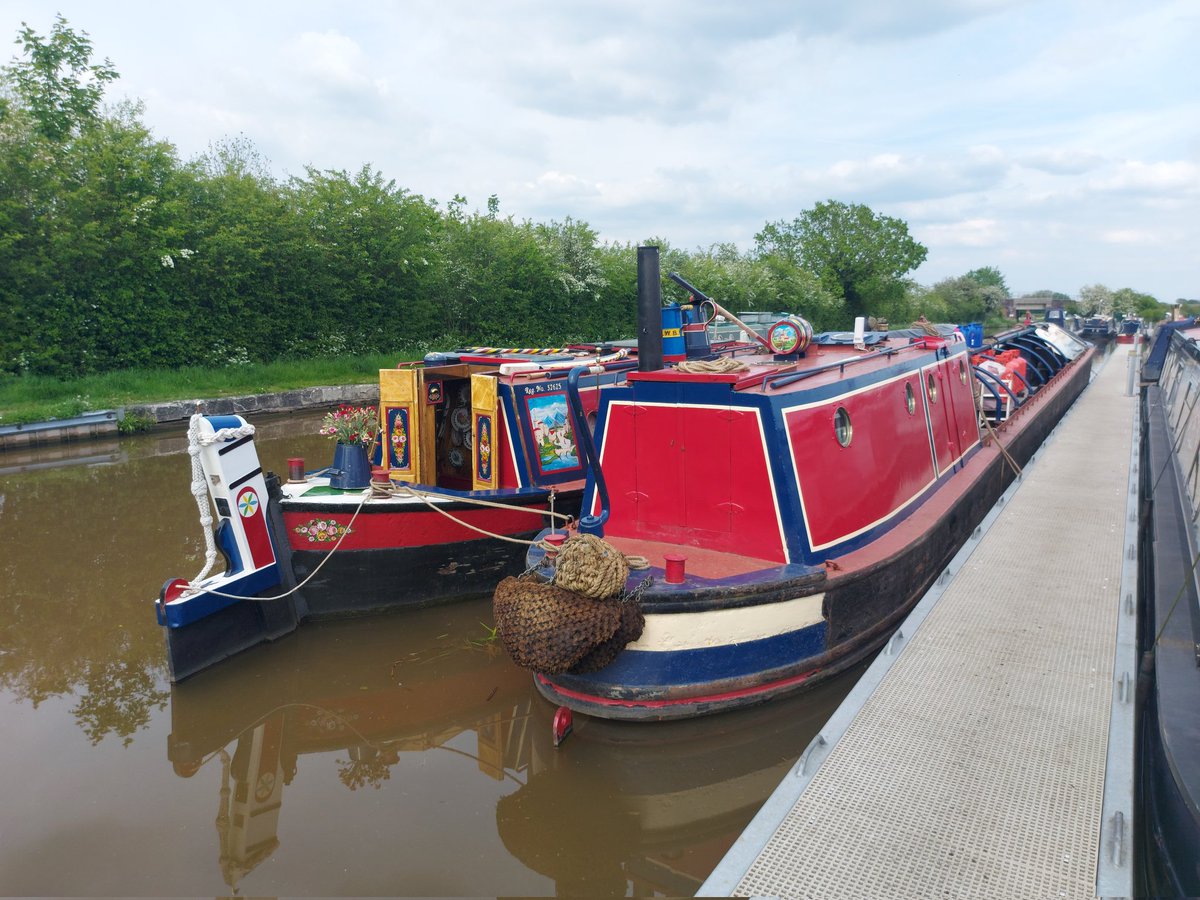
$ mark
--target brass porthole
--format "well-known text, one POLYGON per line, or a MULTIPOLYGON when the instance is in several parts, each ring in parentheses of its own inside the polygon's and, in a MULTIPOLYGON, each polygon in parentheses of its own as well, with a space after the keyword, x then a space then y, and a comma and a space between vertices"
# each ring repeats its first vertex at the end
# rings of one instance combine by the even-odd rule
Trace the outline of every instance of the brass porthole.
POLYGON ((927 394, 931 403, 936 403, 938 391, 936 381, 934 374, 931 371, 926 377, 927 394))
POLYGON ((911 384, 912 383, 905 383, 905 401, 907 412, 911 415, 915 414, 916 408, 915 393, 911 384))
POLYGON ((835 413, 834 420, 835 435, 839 443, 843 447, 848 447, 852 441, 853 433, 853 428, 849 414, 844 407, 838 407, 835 413))
POLYGON ((966 385, 968 382, 968 376, 964 362, 960 359, 957 364, 959 379, 962 384, 966 385))

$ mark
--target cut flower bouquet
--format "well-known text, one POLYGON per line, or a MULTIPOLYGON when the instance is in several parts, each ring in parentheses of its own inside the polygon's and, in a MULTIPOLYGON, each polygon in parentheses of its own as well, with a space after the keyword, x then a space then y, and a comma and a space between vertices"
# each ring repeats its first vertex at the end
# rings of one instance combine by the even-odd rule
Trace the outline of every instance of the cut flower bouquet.
POLYGON ((335 438, 336 442, 342 444, 360 443, 369 447, 374 441, 379 429, 377 409, 370 407, 353 407, 344 405, 326 415, 319 431, 321 435, 335 438))

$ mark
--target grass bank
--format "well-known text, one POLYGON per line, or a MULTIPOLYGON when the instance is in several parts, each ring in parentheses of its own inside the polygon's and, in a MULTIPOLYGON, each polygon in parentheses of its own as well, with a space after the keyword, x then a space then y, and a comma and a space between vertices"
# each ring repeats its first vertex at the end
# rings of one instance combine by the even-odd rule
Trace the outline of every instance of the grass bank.
MULTIPOLYGON (((155 402, 265 393, 315 386, 376 382, 379 369, 393 367, 398 361, 421 358, 420 351, 409 354, 376 354, 255 363, 217 368, 192 367, 148 370, 126 370, 71 379, 62 379, 31 375, 0 377, 0 426, 74 417, 85 412, 155 402)), ((131 422, 128 429, 135 431, 139 423, 131 422)))

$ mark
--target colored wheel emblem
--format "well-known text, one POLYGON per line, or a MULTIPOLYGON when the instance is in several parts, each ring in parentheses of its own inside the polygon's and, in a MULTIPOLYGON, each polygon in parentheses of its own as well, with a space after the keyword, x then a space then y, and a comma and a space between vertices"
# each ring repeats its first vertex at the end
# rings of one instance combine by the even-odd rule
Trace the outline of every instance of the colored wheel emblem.
POLYGON ((242 517, 247 518, 254 516, 257 511, 259 505, 259 501, 256 494, 253 490, 248 489, 238 496, 237 506, 242 517))

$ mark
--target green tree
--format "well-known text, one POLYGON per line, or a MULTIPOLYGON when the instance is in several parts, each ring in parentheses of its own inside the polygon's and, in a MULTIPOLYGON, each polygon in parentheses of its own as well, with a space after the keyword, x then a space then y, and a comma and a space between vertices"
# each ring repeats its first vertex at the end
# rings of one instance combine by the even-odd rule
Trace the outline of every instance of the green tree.
POLYGON ((162 246, 171 244, 178 210, 170 201, 177 164, 173 146, 154 139, 140 121, 140 106, 126 103, 63 142, 55 144, 39 132, 26 110, 15 110, 0 126, 0 285, 0 366, 7 371, 77 374, 151 362, 164 334, 158 328, 170 313, 170 300, 154 279, 162 246))
POLYGON ((306 252, 312 255, 303 292, 308 302, 324 308, 312 310, 315 319, 327 325, 324 337, 318 340, 311 327, 307 329, 312 338, 306 345, 291 348, 292 352, 383 351, 394 347, 399 322, 408 333, 426 333, 437 326, 440 317, 429 291, 436 280, 435 241, 441 225, 436 210, 421 197, 401 188, 372 167, 364 166, 355 173, 307 168, 305 179, 292 179, 288 200, 304 229, 306 252), (347 347, 329 346, 330 335, 340 333, 348 343, 347 347), (340 311, 354 311, 348 321, 340 311))
MULTIPOLYGON (((99 121, 99 107, 106 85, 120 76, 107 58, 103 63, 91 64, 92 45, 85 32, 74 33, 61 13, 55 18, 49 37, 44 39, 24 22, 16 42, 23 47, 25 59, 15 61, 3 69, 4 80, 11 85, 20 104, 32 118, 39 133, 50 141, 61 142, 82 129, 99 121)), ((0 106, 0 117, 10 113, 10 105, 0 106)))
POLYGON ((996 316, 1002 312, 1007 295, 1007 291, 995 283, 986 283, 974 277, 978 270, 959 277, 945 279, 932 286, 929 297, 940 305, 938 315, 954 322, 973 322, 996 316))
POLYGON ((927 255, 927 249, 909 235, 907 226, 902 220, 874 213, 868 206, 830 200, 819 203, 791 222, 768 223, 755 237, 757 253, 765 255, 778 255, 817 274, 824 288, 841 296, 845 302, 847 319, 867 315, 870 300, 894 302, 904 296, 904 276, 922 263, 927 255))
POLYGON ((1165 314, 1165 308, 1153 296, 1135 291, 1127 287, 1113 291, 1112 306, 1115 314, 1126 316, 1138 316, 1155 322, 1165 314))
POLYGON ((569 308, 557 303, 560 267, 531 223, 514 223, 511 218, 500 218, 496 215, 498 203, 489 203, 489 213, 466 213, 466 199, 457 196, 449 203, 436 249, 444 261, 434 293, 443 325, 438 333, 451 340, 475 343, 514 343, 525 346, 551 340, 568 329, 569 308))
POLYGON ((535 236, 555 270, 551 301, 569 311, 566 320, 569 325, 569 338, 575 340, 593 340, 605 327, 606 313, 602 306, 602 294, 608 283, 597 250, 597 236, 587 224, 567 217, 566 221, 534 226, 535 236))
POLYGON ((1079 291, 1078 303, 1082 315, 1088 316, 1095 315, 1111 315, 1113 311, 1112 305, 1113 301, 1113 295, 1111 290, 1102 284, 1092 284, 1081 287, 1079 291))
POLYGON ((996 267, 986 266, 967 272, 964 277, 973 281, 984 287, 990 287, 998 289, 1002 294, 1003 298, 1008 298, 1009 290, 1004 276, 996 267))
POLYGON ((163 251, 157 260, 159 281, 172 293, 181 320, 190 323, 186 361, 214 365, 243 363, 276 358, 289 350, 289 338, 302 329, 315 329, 321 326, 320 308, 305 291, 318 272, 318 254, 307 251, 302 221, 296 214, 289 190, 275 181, 251 143, 242 137, 214 143, 207 152, 188 163, 180 174, 183 208, 179 224, 178 252, 163 251))

